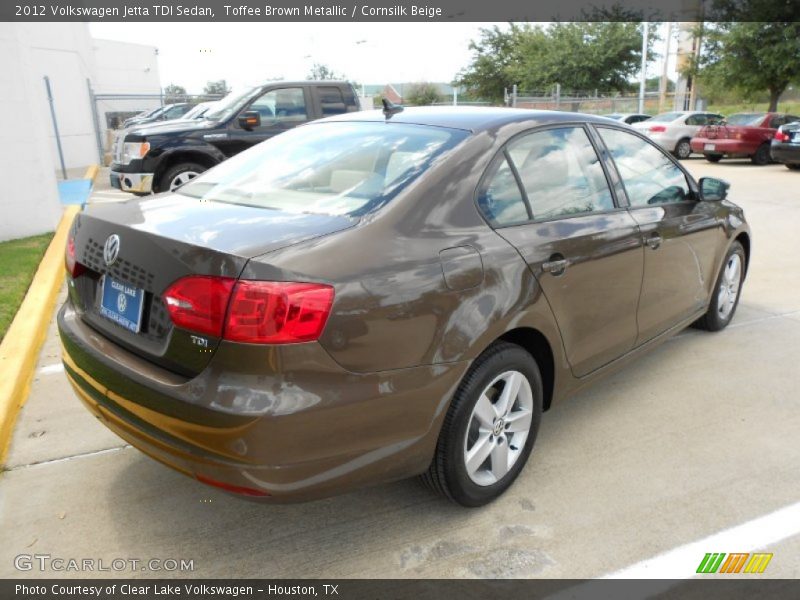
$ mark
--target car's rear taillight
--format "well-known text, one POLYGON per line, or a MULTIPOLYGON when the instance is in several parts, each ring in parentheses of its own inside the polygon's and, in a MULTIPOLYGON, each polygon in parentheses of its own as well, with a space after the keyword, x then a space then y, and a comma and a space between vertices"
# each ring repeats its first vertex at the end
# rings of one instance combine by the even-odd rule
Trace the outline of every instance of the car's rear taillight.
POLYGON ((174 324, 181 328, 238 342, 258 344, 281 344, 314 341, 321 335, 332 306, 334 291, 330 285, 310 283, 256 281, 207 276, 189 276, 176 280, 162 296, 174 324))
POLYGON ((76 256, 75 241, 73 235, 68 238, 65 254, 65 267, 67 271, 73 279, 77 277, 85 271, 85 267, 77 261, 76 256))
POLYGON ((661 125, 654 125, 649 127, 649 131, 653 133, 659 133, 664 132, 666 131, 666 127, 661 125))
POLYGON ((774 139, 777 141, 782 142, 789 141, 790 137, 789 135, 779 130, 774 134, 774 139))
POLYGON ((180 279, 173 283, 164 293, 163 298, 167 309, 174 324, 182 328, 216 337, 221 337, 225 320, 226 309, 236 280, 231 278, 204 276, 189 276, 180 279))
POLYGON ((328 318, 334 298, 334 290, 330 285, 307 283, 251 281, 243 280, 237 282, 230 303, 224 334, 224 339, 240 342, 260 344, 281 344, 313 341, 319 338, 328 318))

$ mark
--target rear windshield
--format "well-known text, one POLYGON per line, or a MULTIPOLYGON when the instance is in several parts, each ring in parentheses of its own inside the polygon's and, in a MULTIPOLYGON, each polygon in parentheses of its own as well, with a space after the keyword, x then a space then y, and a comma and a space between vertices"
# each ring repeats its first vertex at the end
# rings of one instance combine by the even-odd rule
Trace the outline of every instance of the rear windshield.
POLYGON ((684 115, 684 113, 678 112, 671 112, 669 113, 665 113, 652 117, 648 122, 671 122, 675 120, 684 115))
POLYGON ((462 130, 407 124, 379 122, 330 122, 303 126, 272 138, 230 159, 179 188, 178 193, 207 201, 246 205, 289 212, 357 216, 371 211, 385 204, 419 176, 439 157, 467 137, 469 133, 462 130))
POLYGON ((725 120, 728 125, 741 126, 756 126, 762 123, 766 115, 765 113, 739 113, 728 116, 725 120))

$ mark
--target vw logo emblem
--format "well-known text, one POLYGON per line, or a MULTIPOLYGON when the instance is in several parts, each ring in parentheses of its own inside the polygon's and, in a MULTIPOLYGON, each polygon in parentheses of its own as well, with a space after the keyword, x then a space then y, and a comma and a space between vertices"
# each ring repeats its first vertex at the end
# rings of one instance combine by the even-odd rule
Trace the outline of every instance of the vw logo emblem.
POLYGON ((119 293, 117 300, 117 308, 119 313, 125 313, 127 306, 127 301, 126 297, 124 293, 119 293))
POLYGON ((106 265, 110 266, 117 260, 120 247, 120 239, 118 235, 112 234, 107 239, 104 245, 103 256, 106 265))

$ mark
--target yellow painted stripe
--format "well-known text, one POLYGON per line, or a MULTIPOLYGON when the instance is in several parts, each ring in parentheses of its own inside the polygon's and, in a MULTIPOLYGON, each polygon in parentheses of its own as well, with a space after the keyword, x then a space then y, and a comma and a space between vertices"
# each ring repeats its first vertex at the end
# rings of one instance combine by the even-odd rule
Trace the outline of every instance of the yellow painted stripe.
MULTIPOLYGON (((40 349, 44 341, 56 301, 64 276, 64 251, 69 229, 75 216, 81 210, 77 205, 66 208, 52 240, 40 264, 24 299, 0 346, 0 465, 4 464, 18 412, 27 399, 40 349)), ((95 165, 87 169, 85 176, 90 179, 96 178, 99 167, 95 165)))

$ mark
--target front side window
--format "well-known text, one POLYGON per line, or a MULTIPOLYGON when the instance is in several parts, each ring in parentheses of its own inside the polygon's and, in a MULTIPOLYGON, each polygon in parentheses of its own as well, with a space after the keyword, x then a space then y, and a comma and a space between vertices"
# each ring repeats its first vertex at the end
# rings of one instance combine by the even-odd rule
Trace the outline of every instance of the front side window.
POLYGON ((260 114, 262 127, 283 123, 299 123, 307 121, 307 113, 304 92, 302 88, 283 88, 269 91, 253 101, 247 109, 249 111, 254 111, 260 114))
POLYGON ((535 219, 540 220, 614 209, 614 202, 602 166, 585 130, 580 127, 567 127, 540 131, 523 136, 509 144, 508 153, 516 168, 535 219))
POLYGON ((231 203, 287 212, 359 216, 383 206, 430 167, 434 161, 469 136, 469 132, 462 130, 382 122, 344 122, 318 123, 296 128, 276 136, 229 159, 179 188, 178 193, 207 201, 231 203))
POLYGON ((666 154, 648 142, 631 133, 603 127, 597 127, 613 159, 626 190, 631 206, 638 207, 685 201, 693 197, 686 178, 682 170, 674 164, 666 154))

